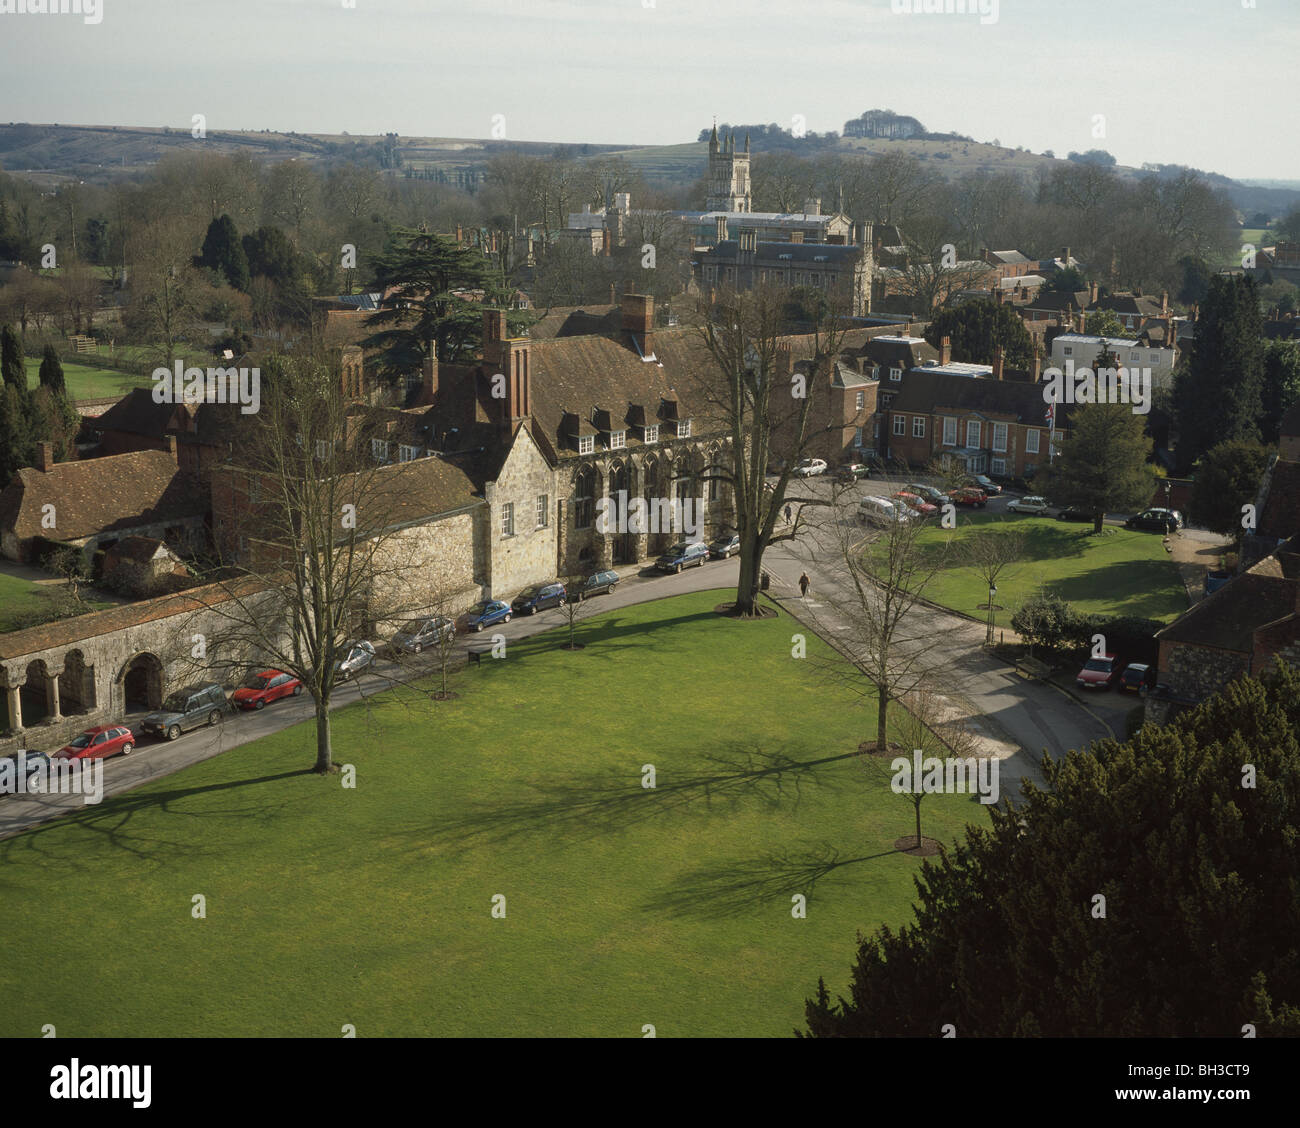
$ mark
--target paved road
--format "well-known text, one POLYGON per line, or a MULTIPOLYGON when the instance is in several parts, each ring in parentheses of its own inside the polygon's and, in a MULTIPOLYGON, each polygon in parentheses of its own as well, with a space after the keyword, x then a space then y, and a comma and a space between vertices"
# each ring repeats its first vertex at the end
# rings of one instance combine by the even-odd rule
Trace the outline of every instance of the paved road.
MULTIPOLYGON (((1002 758, 1002 793, 1016 794, 1015 780, 1026 778, 1043 785, 1039 762, 1044 750, 1056 757, 1112 733, 1098 713, 1054 686, 1026 681, 982 649, 984 627, 957 616, 925 609, 916 614, 929 630, 943 635, 951 685, 948 696, 972 718, 972 726, 1002 758)), ((231 714, 217 727, 199 729, 169 743, 145 740, 130 757, 117 756, 105 762, 104 795, 114 795, 311 718, 311 701, 305 697, 280 701, 257 713, 231 714)), ((817 594, 833 591, 837 582, 833 565, 820 564, 812 555, 810 538, 773 545, 766 564, 775 581, 771 592, 791 613, 831 637, 844 626, 817 594), (797 596, 797 576, 807 568, 814 586, 807 602, 797 596)), ((670 577, 644 569, 622 570, 623 579, 611 595, 595 597, 592 611, 610 610, 668 596, 735 585, 739 569, 736 560, 710 563, 670 577)), ((39 796, 0 797, 0 839, 84 805, 81 796, 39 796)), ((340 707, 435 669, 431 655, 416 664, 380 663, 376 671, 337 688, 331 707, 340 707)), ((563 612, 554 610, 494 628, 511 641, 563 624, 563 612)), ((869 479, 847 493, 845 511, 851 513, 860 492, 893 493, 898 485, 869 479)), ((487 635, 458 640, 453 669, 464 665, 467 645, 487 642, 487 635)), ((797 483, 799 493, 829 496, 829 481, 797 483)), ((1005 506, 1005 499, 991 503, 992 510, 1005 506)))

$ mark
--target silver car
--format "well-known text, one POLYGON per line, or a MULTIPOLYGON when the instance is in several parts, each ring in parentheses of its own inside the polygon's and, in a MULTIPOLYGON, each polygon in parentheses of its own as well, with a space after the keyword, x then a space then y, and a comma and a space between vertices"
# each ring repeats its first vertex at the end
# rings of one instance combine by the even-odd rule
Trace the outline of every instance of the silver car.
POLYGON ((335 664, 336 679, 346 680, 372 667, 376 659, 375 648, 369 641, 359 640, 344 648, 346 656, 335 664))

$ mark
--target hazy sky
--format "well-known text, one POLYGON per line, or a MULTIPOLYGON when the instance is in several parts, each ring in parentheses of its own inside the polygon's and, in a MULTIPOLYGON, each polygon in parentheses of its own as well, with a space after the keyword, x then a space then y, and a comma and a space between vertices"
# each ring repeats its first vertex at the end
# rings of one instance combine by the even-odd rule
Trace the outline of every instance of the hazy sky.
POLYGON ((1300 178, 1300 132, 1295 117, 1300 85, 1300 0, 997 0, 997 19, 985 24, 977 14, 895 14, 907 0, 353 0, 226 0, 100 0, 102 21, 91 25, 81 16, 5 12, 27 0, 0 0, 0 120, 189 127, 193 113, 205 113, 209 128, 487 137, 499 113, 508 138, 537 141, 655 143, 689 142, 710 119, 789 123, 801 114, 810 130, 841 129, 844 120, 876 106, 914 115, 929 127, 1038 151, 1107 148, 1124 164, 1174 161, 1239 177, 1300 178), (1097 114, 1105 115, 1105 137, 1093 136, 1097 114))

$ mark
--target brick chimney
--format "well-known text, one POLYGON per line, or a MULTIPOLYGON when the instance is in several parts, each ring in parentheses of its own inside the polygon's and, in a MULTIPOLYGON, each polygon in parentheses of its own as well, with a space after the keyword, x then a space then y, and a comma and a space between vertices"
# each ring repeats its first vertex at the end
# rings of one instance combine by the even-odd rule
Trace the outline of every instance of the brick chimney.
POLYGON ((426 403, 431 403, 436 395, 439 381, 439 365, 436 341, 431 341, 429 355, 424 358, 422 365, 422 380, 423 398, 426 403))
MULTIPOLYGON (((36 469, 47 474, 55 465, 54 448, 53 442, 43 441, 37 444, 36 469)), ((170 441, 174 444, 175 440, 171 437, 170 441)))
POLYGON ((1004 377, 1005 351, 1002 345, 997 345, 993 351, 993 377, 997 380, 1001 381, 1004 377))
POLYGON ((1042 341, 1040 337, 1034 336, 1033 357, 1031 375, 1032 382, 1036 384, 1040 382, 1041 378, 1042 362, 1042 341))
POLYGON ((506 377, 506 408, 504 419, 510 431, 514 430, 516 425, 531 417, 531 353, 530 342, 524 338, 504 341, 501 347, 501 371, 506 377))
POLYGON ((611 233, 608 227, 602 228, 602 253, 604 257, 610 257, 612 252, 612 244, 611 233))
POLYGON ((940 366, 947 366, 951 361, 951 339, 948 335, 941 338, 940 347, 940 366))
POLYGON ((506 338, 506 318, 505 311, 500 309, 486 308, 483 312, 483 332, 482 351, 485 364, 490 365, 497 364, 502 354, 502 343, 506 338))
POLYGON ((1089 306, 1094 305, 1098 302, 1099 288, 1098 283, 1095 280, 1089 283, 1089 306))
POLYGON ((643 357, 653 356, 654 302, 653 296, 629 293, 622 297, 622 327, 624 332, 631 339, 632 347, 638 349, 643 357))
POLYGON ((1062 248, 1061 256, 1063 267, 1068 269, 1071 255, 1071 249, 1068 245, 1062 248))
POLYGON ((740 231, 738 250, 741 258, 752 260, 756 252, 757 238, 757 232, 754 228, 740 231))

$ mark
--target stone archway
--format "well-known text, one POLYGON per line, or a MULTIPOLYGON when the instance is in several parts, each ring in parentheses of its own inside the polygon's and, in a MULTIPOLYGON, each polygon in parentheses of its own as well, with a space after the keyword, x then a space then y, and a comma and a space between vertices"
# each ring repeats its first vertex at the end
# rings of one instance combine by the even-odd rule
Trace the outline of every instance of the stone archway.
POLYGON ((94 711, 96 704, 94 677, 94 666, 86 664, 83 652, 75 648, 64 657, 64 671, 59 680, 59 699, 61 712, 66 715, 84 714, 94 711))
POLYGON ((117 680, 124 713, 147 712, 160 708, 163 700, 163 672, 161 660, 151 652, 141 652, 132 657, 123 667, 117 680))
POLYGON ((41 723, 53 716, 55 711, 51 702, 48 687, 51 681, 49 670, 44 660, 38 659, 28 663, 25 673, 25 680, 19 691, 23 727, 29 728, 41 723))

